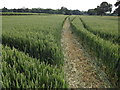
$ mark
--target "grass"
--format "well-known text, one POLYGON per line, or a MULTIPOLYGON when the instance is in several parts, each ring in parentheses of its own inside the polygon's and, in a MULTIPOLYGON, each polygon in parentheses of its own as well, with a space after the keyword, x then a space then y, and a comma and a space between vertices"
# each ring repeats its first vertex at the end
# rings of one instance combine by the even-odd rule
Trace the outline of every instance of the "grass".
POLYGON ((2 36, 3 52, 2 59, 3 57, 2 66, 3 70, 2 77, 2 84, 4 88, 53 88, 63 88, 67 87, 67 85, 64 79, 64 75, 62 69, 61 69, 64 62, 63 53, 62 55, 61 46, 61 40, 60 42, 61 36, 61 32, 63 23, 66 17, 67 16, 59 15, 39 16, 33 15, 31 16, 3 16, 3 24, 2 22, 3 29, 2 36))
MULTIPOLYGON (((66 88, 68 87, 66 82, 64 78, 64 73, 62 69, 62 65, 64 64, 64 59, 61 46, 61 32, 63 24, 64 21, 67 16, 61 15, 30 15, 28 16, 22 15, 20 16, 2 16, 2 50, 2 75, 2 82, 3 88, 66 88)), ((88 45, 89 48, 96 53, 95 55, 106 65, 108 74, 112 81, 114 85, 120 86, 120 64, 118 52, 119 45, 117 39, 118 41, 118 29, 117 18, 115 17, 103 17, 95 16, 97 17, 89 16, 82 16, 78 17, 74 16, 70 16, 70 21, 73 28, 73 32, 75 32, 77 36, 81 38, 83 40, 84 44, 88 45)))
POLYGON ((37 88, 66 88, 67 86, 67 85, 64 79, 64 74, 62 70, 63 69, 58 69, 57 67, 47 64, 43 63, 45 62, 40 62, 40 60, 34 59, 30 57, 28 56, 30 55, 25 55, 24 53, 19 51, 14 48, 12 48, 12 49, 6 46, 2 46, 2 75, 1 73, 2 81, 2 87, 5 88, 37 88))
POLYGON ((96 16, 88 16, 84 17, 83 15, 83 17, 81 16, 80 18, 82 22, 83 23, 85 28, 96 35, 97 35, 104 39, 108 40, 114 43, 114 44, 118 44, 119 43, 118 36, 118 17, 107 17, 103 16, 103 17, 98 16, 94 17, 96 16))
POLYGON ((3 33, 2 38, 3 42, 1 42, 5 45, 9 45, 7 46, 13 47, 13 46, 18 49, 24 52, 29 54, 30 56, 35 58, 40 59, 43 61, 50 62, 48 63, 54 64, 58 64, 62 63, 61 59, 63 58, 62 55, 60 43, 61 34, 60 34, 62 29, 62 25, 64 20, 66 16, 57 16, 52 15, 54 16, 13 16, 15 17, 7 16, 3 17, 3 33))
MULTIPOLYGON (((83 24, 79 18, 80 17, 76 17, 71 23, 72 26, 74 31, 72 32, 75 32, 78 37, 81 38, 85 45, 86 44, 93 52, 94 50, 95 54, 98 58, 98 60, 100 60, 99 62, 103 61, 101 62, 106 65, 107 69, 107 71, 106 69, 107 74, 112 81, 114 85, 118 86, 118 88, 120 83, 119 81, 120 75, 119 71, 120 69, 119 64, 120 64, 119 60, 120 56, 119 57, 118 51, 119 45, 115 44, 113 44, 113 43, 109 41, 104 39, 104 38, 99 37, 99 36, 94 34, 85 28, 83 24)), ((97 26, 92 26, 95 27, 97 26)), ((96 22, 97 24, 97 21, 96 22)), ((112 27, 112 24, 111 25, 112 27)), ((101 29, 101 26, 100 27, 101 29)), ((97 30, 96 31, 97 33, 97 30)), ((107 31, 106 32, 107 34, 107 31)))

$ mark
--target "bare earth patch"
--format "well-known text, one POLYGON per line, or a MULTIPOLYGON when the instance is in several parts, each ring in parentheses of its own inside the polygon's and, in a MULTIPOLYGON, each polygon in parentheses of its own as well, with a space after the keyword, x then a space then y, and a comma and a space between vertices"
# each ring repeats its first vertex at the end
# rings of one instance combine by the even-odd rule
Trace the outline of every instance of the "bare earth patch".
POLYGON ((71 89, 72 88, 109 88, 110 86, 106 81, 105 79, 101 78, 100 74, 101 72, 95 68, 95 66, 92 62, 90 58, 89 60, 89 56, 88 58, 85 52, 84 54, 84 50, 81 44, 78 42, 76 38, 72 33, 69 20, 67 18, 66 20, 63 27, 62 38, 61 40, 64 54, 65 58, 65 62, 64 66, 65 76, 68 83, 71 89))

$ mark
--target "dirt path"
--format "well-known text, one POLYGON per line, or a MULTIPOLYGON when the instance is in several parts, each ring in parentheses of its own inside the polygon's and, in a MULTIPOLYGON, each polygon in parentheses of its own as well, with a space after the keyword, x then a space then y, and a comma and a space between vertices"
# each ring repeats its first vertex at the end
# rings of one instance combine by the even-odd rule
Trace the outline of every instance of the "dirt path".
POLYGON ((108 84, 107 79, 105 79, 101 78, 101 71, 100 71, 96 69, 94 64, 91 61, 87 55, 85 55, 83 47, 77 40, 76 38, 72 33, 69 21, 67 18, 66 20, 63 27, 62 38, 61 40, 64 54, 65 58, 65 63, 64 67, 65 75, 67 81, 71 89, 72 88, 105 88, 105 87, 109 88, 110 86, 110 84, 108 84))

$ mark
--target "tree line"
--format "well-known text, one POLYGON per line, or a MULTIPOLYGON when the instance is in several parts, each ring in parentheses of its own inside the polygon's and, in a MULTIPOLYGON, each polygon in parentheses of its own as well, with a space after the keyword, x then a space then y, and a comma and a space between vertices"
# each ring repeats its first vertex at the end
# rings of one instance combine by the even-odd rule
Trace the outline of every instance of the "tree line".
POLYGON ((82 11, 76 10, 69 10, 65 7, 61 7, 61 9, 55 9, 57 10, 51 9, 49 9, 37 8, 28 9, 30 8, 24 8, 14 9, 16 8, 12 9, 8 9, 5 7, 0 10, 3 12, 20 12, 25 13, 23 12, 28 13, 45 13, 54 14, 58 14, 71 15, 81 15, 84 13, 82 11))
POLYGON ((25 13, 23 12, 28 13, 42 13, 57 14, 72 15, 82 15, 86 14, 91 15, 102 15, 100 16, 105 15, 116 15, 120 16, 120 1, 117 1, 114 5, 117 7, 113 13, 111 13, 112 9, 112 4, 110 4, 107 2, 102 2, 100 5, 93 9, 90 9, 87 11, 71 10, 70 10, 65 7, 61 7, 61 9, 55 9, 57 10, 52 9, 48 9, 38 8, 31 8, 33 9, 26 8, 22 8, 14 9, 16 8, 12 9, 8 9, 5 7, 0 10, 3 12, 20 12, 25 13))

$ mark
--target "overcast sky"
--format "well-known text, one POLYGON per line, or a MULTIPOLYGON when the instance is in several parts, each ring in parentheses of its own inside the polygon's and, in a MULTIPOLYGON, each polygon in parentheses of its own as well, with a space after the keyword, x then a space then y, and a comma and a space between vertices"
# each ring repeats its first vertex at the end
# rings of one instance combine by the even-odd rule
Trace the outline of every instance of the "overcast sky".
MULTIPOLYGON (((109 3, 114 5, 117 0, 0 0, 0 8, 6 7, 10 9, 11 8, 24 8, 22 7, 29 8, 48 8, 55 9, 59 9, 63 6, 69 9, 73 9, 71 10, 75 9, 86 11, 89 9, 91 9, 95 8, 99 5, 100 5, 101 2, 105 1, 109 3)), ((115 8, 114 6, 113 8, 115 8)))

